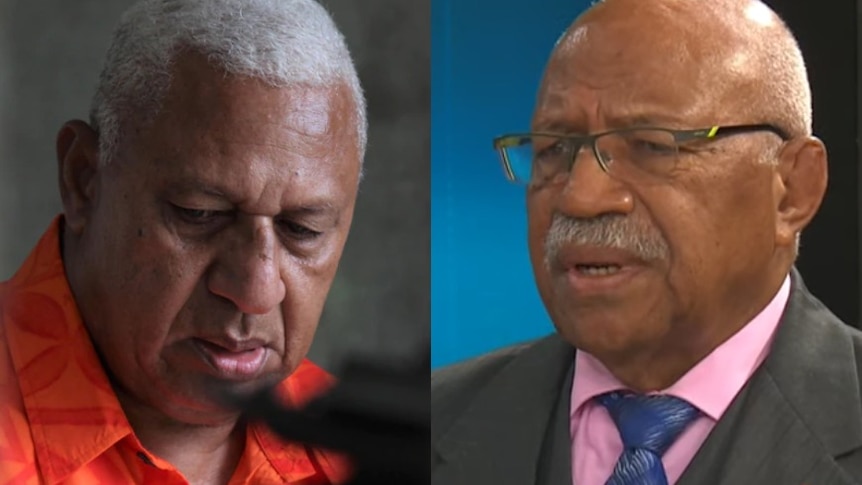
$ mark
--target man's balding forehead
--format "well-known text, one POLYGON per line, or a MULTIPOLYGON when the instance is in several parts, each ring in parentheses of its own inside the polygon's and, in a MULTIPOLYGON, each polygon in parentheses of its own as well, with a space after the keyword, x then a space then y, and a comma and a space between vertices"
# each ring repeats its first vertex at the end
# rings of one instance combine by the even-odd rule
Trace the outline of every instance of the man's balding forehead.
POLYGON ((590 7, 584 11, 577 21, 587 20, 597 16, 620 13, 624 14, 639 13, 650 11, 666 14, 683 15, 690 15, 709 18, 738 16, 741 12, 759 22, 781 22, 780 17, 766 4, 760 0, 713 0, 709 1, 697 0, 598 0, 590 7))
POLYGON ((651 30, 659 30, 664 35, 672 37, 676 34, 686 34, 692 32, 702 35, 711 33, 726 34, 731 30, 741 34, 746 33, 750 35, 769 35, 769 29, 774 29, 773 34, 793 37, 788 28, 777 14, 767 5, 759 0, 713 0, 709 1, 695 0, 601 0, 592 6, 576 19, 560 40, 566 39, 567 35, 578 35, 579 28, 594 23, 624 22, 633 25, 640 24, 651 30), (674 25, 678 29, 668 29, 669 24, 674 25))
POLYGON ((774 123, 793 135, 811 135, 811 96, 804 61, 795 38, 785 23, 769 6, 758 0, 603 0, 584 12, 566 31, 555 46, 552 57, 579 55, 581 47, 588 46, 594 56, 600 52, 600 59, 619 55, 620 60, 634 56, 641 59, 655 56, 655 62, 669 70, 680 69, 699 74, 697 82, 707 83, 718 95, 716 102, 726 104, 745 116, 758 119, 751 121, 774 123))

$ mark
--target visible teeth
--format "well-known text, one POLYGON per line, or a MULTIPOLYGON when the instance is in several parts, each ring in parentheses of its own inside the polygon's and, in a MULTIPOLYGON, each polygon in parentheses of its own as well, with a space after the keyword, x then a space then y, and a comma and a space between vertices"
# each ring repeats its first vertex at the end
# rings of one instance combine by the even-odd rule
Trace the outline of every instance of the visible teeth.
POLYGON ((618 265, 603 265, 599 266, 585 265, 578 265, 577 268, 581 273, 590 276, 602 276, 607 275, 614 274, 622 268, 618 265))

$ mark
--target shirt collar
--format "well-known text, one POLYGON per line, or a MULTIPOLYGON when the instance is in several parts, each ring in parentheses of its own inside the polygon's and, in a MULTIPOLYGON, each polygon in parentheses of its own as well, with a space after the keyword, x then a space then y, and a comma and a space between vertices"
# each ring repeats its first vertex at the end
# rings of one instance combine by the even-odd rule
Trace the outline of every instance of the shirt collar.
MULTIPOLYGON (((316 473, 315 463, 327 477, 331 483, 342 483, 350 478, 351 464, 347 457, 341 454, 309 447, 298 443, 282 441, 263 425, 253 424, 251 428, 252 433, 268 461, 281 477, 290 477, 290 480, 300 480, 316 473), (313 455, 314 462, 309 455, 313 455)), ((308 360, 304 360, 291 376, 278 387, 277 394, 285 406, 292 408, 299 408, 305 405, 311 400, 327 391, 335 383, 335 379, 325 371, 308 360)))
POLYGON ((33 439, 36 459, 42 475, 48 483, 58 482, 99 455, 132 432, 84 327, 67 282, 59 247, 60 218, 58 217, 40 240, 20 269, 8 284, 4 314, 9 349, 18 379, 33 439))
MULTIPOLYGON (((670 387, 656 393, 673 395, 689 402, 714 421, 718 421, 738 393, 767 356, 776 330, 790 294, 790 278, 788 274, 773 298, 762 311, 743 327, 699 362, 670 387)), ((570 409, 573 417, 586 402, 601 394, 626 388, 597 358, 578 349, 576 358, 570 409)))
MULTIPOLYGON (((58 215, 20 269, 4 288, 7 304, 3 311, 9 349, 18 379, 32 434, 36 458, 41 474, 48 483, 59 482, 128 436, 128 442, 140 446, 112 388, 84 325, 68 284, 60 252, 60 234, 63 217, 58 215)), ((295 443, 285 443, 261 426, 252 425, 247 436, 254 438, 259 447, 246 446, 249 459, 261 452, 280 477, 294 482, 317 473, 309 455, 314 456, 319 467, 333 482, 345 479, 348 468, 346 459, 341 455, 314 449, 295 443)), ((280 394, 288 405, 300 406, 328 389, 335 382, 331 375, 305 359, 293 374, 279 385, 280 394)))

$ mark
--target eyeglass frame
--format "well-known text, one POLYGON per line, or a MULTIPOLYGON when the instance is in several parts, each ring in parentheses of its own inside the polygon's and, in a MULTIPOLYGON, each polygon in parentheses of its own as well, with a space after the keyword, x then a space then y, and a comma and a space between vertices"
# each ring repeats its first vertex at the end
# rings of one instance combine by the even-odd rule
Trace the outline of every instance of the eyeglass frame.
MULTIPOLYGON (((790 140, 791 136, 784 130, 771 124, 744 124, 740 125, 715 125, 707 128, 684 130, 677 130, 660 127, 648 126, 630 127, 606 131, 588 135, 580 135, 546 132, 535 132, 507 134, 498 136, 493 139, 493 147, 497 152, 507 178, 512 183, 522 183, 515 175, 505 149, 524 145, 524 140, 542 136, 547 137, 554 137, 564 140, 572 140, 578 142, 580 147, 589 145, 597 161, 604 172, 609 173, 609 168, 600 155, 596 143, 597 139, 610 134, 647 130, 663 131, 671 134, 677 144, 694 140, 712 140, 722 136, 726 136, 763 131, 768 131, 774 133, 784 141, 790 140)), ((574 151, 568 170, 570 171, 579 153, 574 151)), ((530 184, 529 180, 523 184, 530 184)))

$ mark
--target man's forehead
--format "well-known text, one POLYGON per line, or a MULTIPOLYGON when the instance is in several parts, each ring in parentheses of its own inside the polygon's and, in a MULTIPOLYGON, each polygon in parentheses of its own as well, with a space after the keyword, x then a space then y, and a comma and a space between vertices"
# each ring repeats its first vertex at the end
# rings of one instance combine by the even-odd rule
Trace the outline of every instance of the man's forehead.
POLYGON ((605 123, 622 125, 660 123, 673 125, 704 109, 710 100, 711 84, 696 70, 688 69, 685 63, 678 60, 653 64, 620 58, 597 61, 589 56, 572 55, 558 58, 548 66, 537 100, 534 121, 540 125, 561 122, 569 124, 584 123, 600 115, 605 123))
MULTIPOLYGON (((665 49, 678 45, 693 58, 704 57, 717 51, 726 52, 756 48, 752 43, 758 40, 786 34, 783 24, 778 16, 761 0, 714 0, 707 2, 700 0, 605 0, 596 4, 578 17, 560 39, 555 47, 555 52, 563 52, 590 42, 594 50, 605 48, 612 50, 624 45, 627 51, 639 51, 642 55, 651 48, 658 47, 665 49)), ((673 49, 666 54, 679 55, 679 49, 673 49)))
POLYGON ((566 64, 578 59, 587 63, 596 63, 596 67, 617 66, 630 64, 640 67, 652 65, 660 65, 666 69, 671 68, 673 63, 683 64, 698 60, 703 54, 709 41, 680 19, 669 20, 651 10, 645 18, 634 14, 625 16, 605 15, 579 19, 558 42, 551 56, 551 65, 556 59, 566 64))
POLYGON ((224 74, 220 69, 211 65, 197 55, 191 54, 180 58, 176 64, 176 69, 165 102, 169 109, 191 112, 200 117, 216 117, 229 116, 236 119, 251 117, 270 123, 290 123, 310 135, 326 133, 332 117, 352 114, 345 87, 340 85, 318 86, 299 84, 284 86, 275 86, 256 78, 224 74))
POLYGON ((285 120, 288 124, 301 133, 312 136, 325 134, 330 128, 331 119, 333 114, 330 109, 331 90, 318 89, 305 91, 292 97, 292 101, 285 120))
POLYGON ((127 146, 154 168, 154 175, 165 186, 198 186, 198 194, 219 195, 236 203, 273 193, 269 200, 291 199, 290 203, 306 204, 305 200, 331 198, 346 187, 349 194, 355 184, 352 180, 360 164, 356 140, 355 111, 349 89, 344 85, 320 86, 301 84, 275 86, 255 78, 225 75, 197 55, 181 57, 175 68, 175 75, 155 121, 140 133, 140 140, 127 146))
POLYGON ((598 0, 575 20, 572 26, 597 21, 605 21, 613 19, 626 19, 639 20, 648 23, 658 19, 673 21, 677 20, 689 24, 708 23, 714 25, 751 22, 763 26, 778 26, 780 20, 773 10, 761 0, 712 0, 708 3, 701 0, 598 0))
MULTIPOLYGON (((658 0, 649 4, 665 8, 647 8, 640 2, 631 3, 627 0, 605 1, 577 20, 555 47, 546 69, 538 95, 534 122, 545 125, 547 121, 584 119, 600 111, 604 117, 626 119, 634 118, 667 119, 670 124, 677 118, 682 126, 702 118, 705 123, 722 117, 729 108, 721 106, 728 90, 742 86, 755 68, 751 49, 732 47, 740 42, 740 35, 728 35, 722 45, 715 32, 726 30, 727 25, 717 26, 709 32, 699 24, 704 19, 691 11, 692 0, 658 0), (623 5, 632 7, 624 16, 609 7, 623 5), (675 19, 667 16, 674 13, 679 14, 675 19)), ((749 2, 737 15, 753 17, 748 22, 764 25, 774 21, 775 17, 769 9, 758 2, 749 2)))

